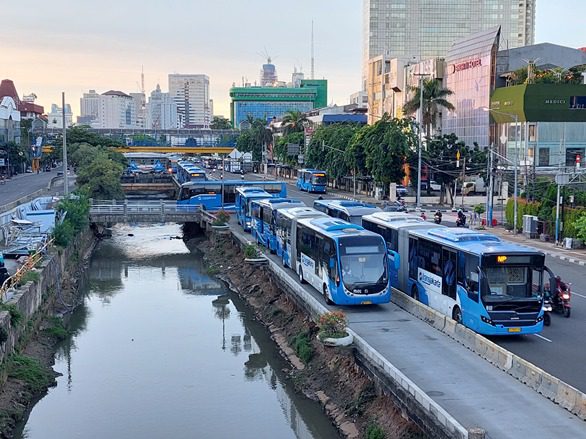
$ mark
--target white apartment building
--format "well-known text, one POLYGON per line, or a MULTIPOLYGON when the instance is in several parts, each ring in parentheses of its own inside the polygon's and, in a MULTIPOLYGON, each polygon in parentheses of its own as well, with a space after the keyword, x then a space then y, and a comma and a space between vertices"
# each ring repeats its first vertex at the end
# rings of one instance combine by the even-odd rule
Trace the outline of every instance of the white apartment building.
POLYGON ((178 120, 177 105, 169 93, 165 93, 161 92, 160 84, 157 84, 156 89, 152 91, 147 106, 147 117, 146 121, 148 129, 171 129, 178 128, 178 120))
POLYGON ((94 90, 89 90, 89 92, 83 94, 82 98, 80 98, 80 115, 78 118, 78 123, 83 124, 91 125, 93 123, 97 122, 99 110, 100 103, 99 103, 101 95, 94 90))
POLYGON ((536 0, 456 0, 447 2, 434 0, 363 0, 363 89, 366 90, 366 77, 369 59, 382 55, 389 59, 396 58, 409 62, 445 56, 454 41, 459 40, 470 34, 489 29, 501 25, 501 48, 516 48, 534 43, 535 16, 536 0))
POLYGON ((169 84, 169 93, 176 103, 177 107, 179 123, 179 127, 184 128, 208 128, 212 119, 212 113, 209 92, 209 76, 202 74, 169 74, 168 78, 169 84))
MULTIPOLYGON (((47 128, 62 129, 63 127, 63 116, 62 107, 52 103, 51 107, 51 111, 47 115, 47 128)), ((70 104, 65 104, 65 122, 67 128, 71 127, 73 123, 73 116, 70 104)))
POLYGON ((134 102, 131 96, 120 91, 111 90, 100 95, 99 99, 98 116, 96 122, 92 123, 92 127, 99 128, 135 128, 134 102))

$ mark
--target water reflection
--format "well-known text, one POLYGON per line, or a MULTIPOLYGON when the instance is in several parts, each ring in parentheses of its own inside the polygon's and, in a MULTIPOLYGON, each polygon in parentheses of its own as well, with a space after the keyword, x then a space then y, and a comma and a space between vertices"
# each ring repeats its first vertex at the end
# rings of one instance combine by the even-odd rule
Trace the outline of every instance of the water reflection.
POLYGON ((118 228, 112 241, 101 243, 91 263, 85 303, 70 318, 74 335, 61 345, 54 368, 62 374, 57 385, 33 409, 26 425, 26 436, 32 439, 103 438, 152 438, 171 437, 175 439, 199 437, 278 438, 337 438, 335 431, 316 404, 298 396, 288 387, 282 371, 285 367, 265 328, 257 322, 237 296, 224 289, 223 285, 205 273, 199 258, 189 253, 181 241, 168 239, 179 233, 176 225, 148 228, 118 228))

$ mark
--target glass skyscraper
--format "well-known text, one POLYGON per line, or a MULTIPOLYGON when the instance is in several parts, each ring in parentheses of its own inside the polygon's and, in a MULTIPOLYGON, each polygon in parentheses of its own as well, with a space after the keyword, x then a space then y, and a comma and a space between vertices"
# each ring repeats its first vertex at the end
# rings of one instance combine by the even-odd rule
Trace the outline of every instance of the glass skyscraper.
POLYGON ((536 0, 363 0, 363 29, 364 33, 363 62, 363 80, 365 80, 369 59, 381 55, 406 61, 412 61, 445 56, 452 43, 474 33, 501 25, 501 49, 520 47, 534 43, 534 24, 536 0))

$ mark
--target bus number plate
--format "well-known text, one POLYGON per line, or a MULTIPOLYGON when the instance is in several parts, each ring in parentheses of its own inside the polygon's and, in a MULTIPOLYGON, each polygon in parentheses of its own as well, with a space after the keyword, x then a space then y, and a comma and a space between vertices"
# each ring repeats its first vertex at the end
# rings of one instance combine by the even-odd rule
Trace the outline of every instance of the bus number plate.
POLYGON ((516 327, 514 328, 509 328, 508 331, 510 333, 519 333, 521 332, 521 328, 516 327))
POLYGON ((365 305, 369 305, 372 304, 372 301, 362 301, 361 304, 365 305))

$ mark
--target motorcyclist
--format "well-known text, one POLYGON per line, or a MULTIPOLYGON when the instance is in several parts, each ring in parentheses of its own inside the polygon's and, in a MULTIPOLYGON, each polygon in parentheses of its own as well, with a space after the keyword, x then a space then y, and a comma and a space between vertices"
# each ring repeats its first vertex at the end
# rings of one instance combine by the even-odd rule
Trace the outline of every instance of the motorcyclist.
POLYGON ((465 225, 466 219, 466 217, 461 209, 459 209, 457 213, 457 219, 460 225, 465 225))
POLYGON ((439 209, 435 212, 434 216, 439 218, 440 221, 442 218, 442 214, 440 210, 439 209))
POLYGON ((558 274, 555 278, 556 282, 556 287, 552 293, 552 302, 557 303, 560 298, 560 295, 564 292, 566 292, 568 288, 566 283, 562 281, 560 276, 558 274))

